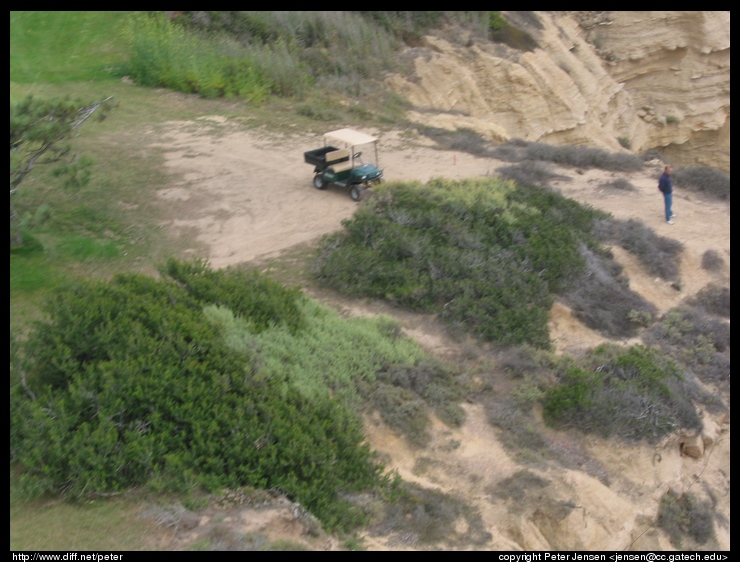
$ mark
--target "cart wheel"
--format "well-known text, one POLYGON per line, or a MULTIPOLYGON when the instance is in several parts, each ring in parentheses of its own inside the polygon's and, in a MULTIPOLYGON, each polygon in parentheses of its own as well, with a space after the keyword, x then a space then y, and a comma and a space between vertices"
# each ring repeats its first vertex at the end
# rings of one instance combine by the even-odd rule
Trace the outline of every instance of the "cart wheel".
POLYGON ((316 188, 320 190, 326 189, 327 185, 327 184, 324 180, 322 173, 318 173, 314 175, 313 183, 315 187, 316 188))
POLYGON ((363 195, 361 186, 356 185, 352 185, 350 189, 350 196, 352 200, 357 202, 361 200, 363 195))

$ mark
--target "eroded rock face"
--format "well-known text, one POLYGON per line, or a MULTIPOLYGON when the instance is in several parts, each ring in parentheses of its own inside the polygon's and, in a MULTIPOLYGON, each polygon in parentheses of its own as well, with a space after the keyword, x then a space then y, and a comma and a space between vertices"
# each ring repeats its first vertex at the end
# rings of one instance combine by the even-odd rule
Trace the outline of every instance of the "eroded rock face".
POLYGON ((627 144, 634 152, 657 149, 673 160, 675 165, 711 165, 729 171, 729 109, 730 105, 729 12, 504 12, 511 25, 527 34, 536 48, 524 51, 502 44, 459 35, 455 38, 425 37, 424 46, 414 48, 414 79, 398 75, 388 78, 391 86, 416 106, 412 119, 441 128, 470 128, 498 141, 514 138, 558 144, 584 144, 617 151, 627 144))
POLYGON ((637 115, 647 126, 636 127, 634 142, 640 147, 661 149, 674 158, 722 168, 729 172, 730 54, 730 12, 672 11, 668 12, 614 12, 610 14, 611 25, 600 25, 588 31, 587 37, 609 49, 615 59, 607 66, 610 76, 628 91, 636 107, 652 110, 646 115, 637 115))

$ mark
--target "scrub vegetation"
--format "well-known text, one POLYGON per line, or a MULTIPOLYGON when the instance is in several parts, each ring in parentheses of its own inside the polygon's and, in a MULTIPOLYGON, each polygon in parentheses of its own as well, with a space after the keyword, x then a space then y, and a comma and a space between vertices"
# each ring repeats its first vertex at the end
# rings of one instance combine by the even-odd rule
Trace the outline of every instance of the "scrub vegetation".
MULTIPOLYGON (((439 315, 455 333, 468 333, 500 359, 452 365, 429 356, 389 317, 347 318, 300 292, 249 268, 212 269, 206 261, 173 259, 180 249, 160 235, 156 214, 137 204, 164 184, 157 150, 142 155, 137 129, 206 114, 216 103, 258 106, 291 99, 291 119, 392 121, 402 103, 369 80, 404 63, 396 54, 400 44, 414 45, 430 27, 452 22, 473 26, 484 37, 529 49, 533 44, 498 12, 11 12, 11 108, 27 96, 100 100, 114 95, 126 120, 91 124, 71 142, 83 155, 88 181, 72 192, 55 188, 65 179, 34 169, 15 197, 24 243, 11 248, 10 423, 11 549, 142 549, 138 503, 143 495, 180 508, 159 515, 168 526, 235 490, 290 498, 328 531, 394 533, 404 546, 481 546, 491 539, 479 513, 457 497, 416 486, 388 473, 365 439, 364 417, 378 418, 415 448, 430 444, 432 415, 452 429, 465 423, 464 400, 482 404, 489 423, 501 431, 503 445, 529 462, 566 461, 534 420, 533 409, 541 408, 546 424, 624 440, 654 442, 674 429, 700 427, 696 406, 722 409, 694 380, 729 387, 729 287, 711 284, 689 301, 663 315, 633 291, 605 244, 617 244, 635 255, 654 275, 678 284, 680 245, 661 237, 641 222, 616 220, 555 193, 547 184, 558 177, 552 164, 626 172, 641 169, 641 158, 580 147, 558 147, 518 141, 494 148, 470 131, 422 130, 442 146, 509 161, 498 178, 383 184, 335 234, 325 236, 307 261, 313 281, 349 297, 381 299, 397 307, 439 315), (577 358, 553 354, 547 314, 559 298, 588 326, 610 337, 643 336, 644 346, 603 345, 577 358), (351 102, 373 91, 385 110, 369 113, 351 102), (161 87, 194 94, 176 108, 161 87), (72 539, 60 521, 73 523, 80 532, 72 539), (327 107, 332 95, 351 101, 327 107), (123 75, 145 88, 121 85, 123 75), (39 521, 48 536, 29 531, 39 521)), ((657 520, 676 545, 686 533, 700 544, 710 538, 705 506, 690 497, 664 497, 657 520)), ((299 549, 300 544, 235 535, 223 524, 193 547, 299 549)), ((729 180, 707 170, 675 171, 676 184, 729 198, 729 180)), ((487 492, 494 498, 513 501, 549 483, 524 470, 487 492)), ((707 253, 701 264, 710 273, 726 267, 719 253, 707 253)), ((631 189, 629 182, 615 181, 608 189, 631 189)), ((345 535, 347 546, 361 542, 345 535)))
POLYGON ((320 247, 315 264, 315 275, 322 283, 353 296, 367 296, 387 299, 399 305, 422 311, 433 311, 484 339, 506 344, 528 342, 540 347, 548 347, 547 312, 552 303, 552 294, 566 287, 583 264, 578 249, 579 240, 588 238, 591 222, 595 215, 572 202, 548 192, 519 189, 514 184, 495 180, 466 180, 462 182, 434 180, 424 185, 418 183, 394 184, 376 190, 375 196, 344 224, 345 230, 325 238, 320 247))

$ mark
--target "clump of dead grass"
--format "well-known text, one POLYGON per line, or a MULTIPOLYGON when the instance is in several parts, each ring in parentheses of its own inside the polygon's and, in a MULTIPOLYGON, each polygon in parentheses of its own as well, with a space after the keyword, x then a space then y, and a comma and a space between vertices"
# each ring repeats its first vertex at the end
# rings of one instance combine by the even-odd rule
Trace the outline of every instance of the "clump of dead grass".
POLYGON ((678 495, 670 491, 662 497, 659 507, 657 524, 668 536, 674 547, 681 549, 684 545, 684 538, 689 537, 699 545, 705 544, 714 537, 714 518, 710 501, 699 501, 691 492, 678 495))
POLYGON ((377 535, 392 535, 395 543, 406 547, 431 546, 479 546, 485 544, 491 539, 479 511, 455 496, 407 482, 402 482, 395 486, 382 518, 369 529, 371 533, 377 535))

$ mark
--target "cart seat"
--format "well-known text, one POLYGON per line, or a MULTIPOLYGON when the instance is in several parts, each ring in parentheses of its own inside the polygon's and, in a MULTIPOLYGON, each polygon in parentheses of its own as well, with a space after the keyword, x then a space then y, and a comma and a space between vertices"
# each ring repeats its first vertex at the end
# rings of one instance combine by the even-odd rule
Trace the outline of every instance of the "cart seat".
POLYGON ((339 163, 330 165, 330 169, 335 173, 339 173, 353 168, 353 164, 349 161, 339 163))
POLYGON ((350 153, 348 149, 342 149, 327 153, 326 158, 326 162, 332 172, 339 173, 353 168, 353 164, 350 160, 350 153))

